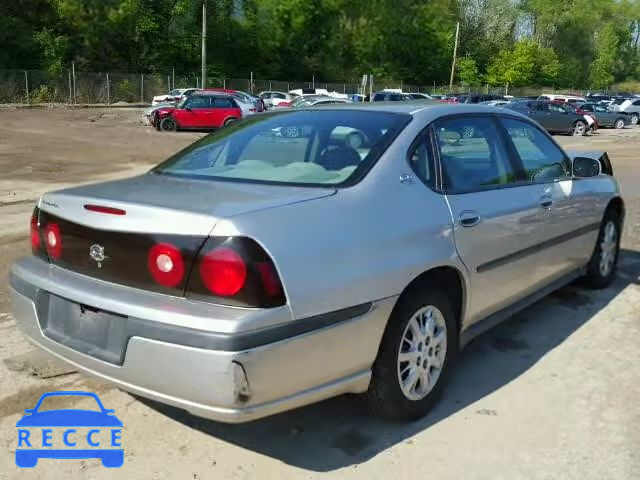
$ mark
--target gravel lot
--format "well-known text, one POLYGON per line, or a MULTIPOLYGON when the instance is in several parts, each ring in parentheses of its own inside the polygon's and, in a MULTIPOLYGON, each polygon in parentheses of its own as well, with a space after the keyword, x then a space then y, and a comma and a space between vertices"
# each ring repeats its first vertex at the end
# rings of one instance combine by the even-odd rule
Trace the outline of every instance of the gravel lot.
MULTIPOLYGON (((603 130, 589 138, 556 137, 569 149, 608 150, 628 204, 619 278, 610 289, 593 293, 570 285, 474 341, 464 352, 444 399, 426 419, 410 425, 384 423, 367 417, 358 398, 343 397, 245 425, 223 425, 192 417, 178 410, 135 397, 75 373, 44 380, 22 371, 12 371, 0 362, 0 478, 107 478, 274 479, 357 478, 366 479, 427 478, 450 479, 640 479, 640 280, 640 127, 621 130, 603 130), (42 393, 53 390, 89 390, 97 393, 124 423, 125 464, 121 470, 105 470, 98 460, 41 461, 36 469, 20 471, 13 462, 17 436, 15 424, 25 409, 33 406, 42 393)), ((35 199, 41 192, 68 185, 130 175, 145 170, 201 135, 192 133, 162 134, 138 124, 139 111, 129 110, 0 110, 3 128, 0 146, 0 360, 9 359, 32 349, 17 331, 12 318, 6 278, 10 264, 28 251, 28 219, 35 199)))

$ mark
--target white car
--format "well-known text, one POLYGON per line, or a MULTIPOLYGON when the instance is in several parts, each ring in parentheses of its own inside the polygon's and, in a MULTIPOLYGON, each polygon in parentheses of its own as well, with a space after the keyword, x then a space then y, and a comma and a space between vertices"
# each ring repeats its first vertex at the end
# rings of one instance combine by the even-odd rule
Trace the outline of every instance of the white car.
POLYGON ((323 96, 327 96, 335 98, 347 99, 350 97, 344 93, 340 93, 336 91, 329 91, 323 88, 305 88, 303 89, 295 89, 289 91, 289 95, 293 97, 306 96, 315 96, 319 95, 323 96))
POLYGON ((587 100, 583 97, 569 95, 555 94, 543 94, 538 97, 538 100, 544 100, 553 102, 556 101, 560 101, 566 103, 573 103, 571 104, 580 103, 586 103, 587 100))
POLYGON ((172 89, 169 93, 162 95, 154 96, 152 100, 152 107, 162 103, 172 103, 178 101, 182 98, 189 95, 194 92, 200 89, 197 88, 184 88, 180 89, 172 89))
POLYGON ((266 108, 268 108, 279 105, 282 102, 289 102, 294 98, 289 94, 284 92, 276 91, 266 91, 259 93, 259 97, 263 99, 266 108))

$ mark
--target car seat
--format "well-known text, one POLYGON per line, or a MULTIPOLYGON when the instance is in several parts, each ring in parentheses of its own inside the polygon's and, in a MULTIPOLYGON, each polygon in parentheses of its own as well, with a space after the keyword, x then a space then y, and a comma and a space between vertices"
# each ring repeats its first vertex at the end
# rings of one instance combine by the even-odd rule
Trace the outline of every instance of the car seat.
POLYGON ((326 150, 322 153, 318 162, 316 162, 327 170, 340 170, 346 167, 359 165, 361 158, 357 151, 351 147, 343 146, 339 146, 335 148, 326 150))

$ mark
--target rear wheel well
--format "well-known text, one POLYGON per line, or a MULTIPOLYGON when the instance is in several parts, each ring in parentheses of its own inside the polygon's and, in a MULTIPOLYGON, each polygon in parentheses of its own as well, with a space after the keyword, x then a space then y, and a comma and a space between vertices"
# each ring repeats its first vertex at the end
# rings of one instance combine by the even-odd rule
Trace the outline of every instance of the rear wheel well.
POLYGON ((424 272, 411 281, 403 291, 401 296, 422 288, 427 284, 436 285, 441 288, 450 300, 456 319, 459 332, 461 324, 463 309, 464 297, 464 281, 460 272, 454 267, 443 266, 434 268, 424 272))

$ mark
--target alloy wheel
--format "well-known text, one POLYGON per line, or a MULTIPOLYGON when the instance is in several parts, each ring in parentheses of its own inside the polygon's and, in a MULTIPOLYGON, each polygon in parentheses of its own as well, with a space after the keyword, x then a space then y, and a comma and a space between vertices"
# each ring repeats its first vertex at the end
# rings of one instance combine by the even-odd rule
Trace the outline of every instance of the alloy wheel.
POLYGON ((617 253, 618 235, 616 224, 611 219, 605 224, 604 233, 601 241, 600 248, 601 252, 599 266, 600 273, 603 277, 607 277, 612 271, 616 258, 617 253))
POLYGON ((638 124, 640 116, 637 114, 632 114, 630 121, 632 122, 630 123, 634 125, 638 124))
POLYGON ((447 349, 447 329, 445 320, 441 311, 433 305, 428 305, 417 310, 407 324, 400 342, 400 346, 397 364, 397 372, 402 392, 409 399, 415 401, 422 400, 433 390, 443 370, 447 349))
POLYGON ((618 119, 615 123, 615 128, 620 129, 622 129, 624 126, 624 121, 622 119, 618 119))
POLYGON ((585 135, 586 131, 586 126, 584 122, 579 121, 575 123, 573 134, 576 136, 581 136, 585 135))

